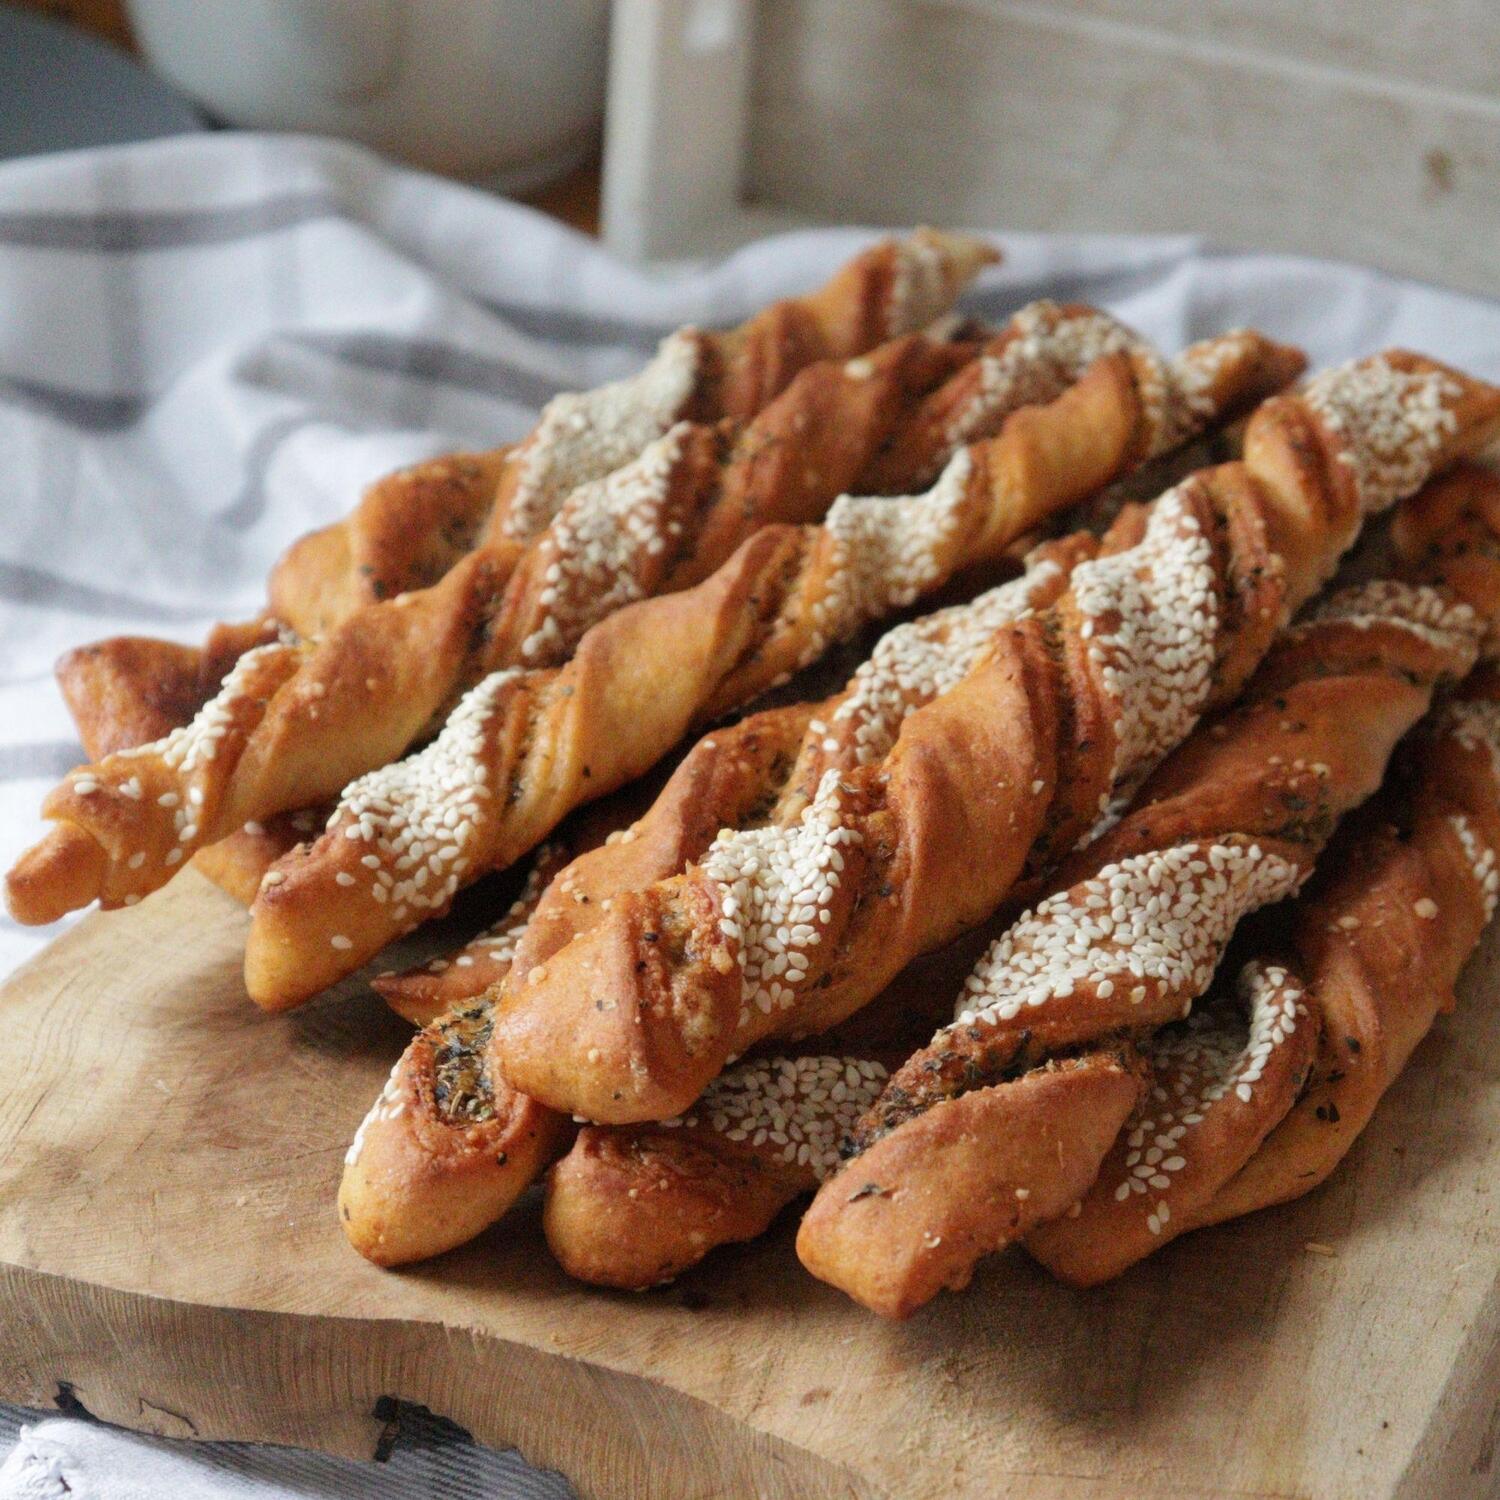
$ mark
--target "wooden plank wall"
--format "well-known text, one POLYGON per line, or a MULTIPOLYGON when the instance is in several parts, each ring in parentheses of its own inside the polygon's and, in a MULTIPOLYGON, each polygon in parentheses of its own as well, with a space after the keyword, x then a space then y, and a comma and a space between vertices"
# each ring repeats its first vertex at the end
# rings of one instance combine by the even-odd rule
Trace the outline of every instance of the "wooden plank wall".
POLYGON ((760 0, 744 186, 750 199, 814 216, 873 222, 937 221, 1034 230, 1203 231, 1217 242, 1359 259, 1475 291, 1500 290, 1500 6, 1489 0, 920 0, 760 0))

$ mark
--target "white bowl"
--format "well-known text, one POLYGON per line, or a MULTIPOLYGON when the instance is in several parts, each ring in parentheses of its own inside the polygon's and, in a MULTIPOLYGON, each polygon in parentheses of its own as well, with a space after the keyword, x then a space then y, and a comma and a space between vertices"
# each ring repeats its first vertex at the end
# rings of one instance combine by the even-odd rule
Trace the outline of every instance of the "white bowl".
POLYGON ((559 174, 586 154, 597 136, 605 84, 609 0, 126 0, 135 35, 148 60, 165 77, 223 121, 248 128, 308 131, 349 137, 422 167, 521 191, 559 174))

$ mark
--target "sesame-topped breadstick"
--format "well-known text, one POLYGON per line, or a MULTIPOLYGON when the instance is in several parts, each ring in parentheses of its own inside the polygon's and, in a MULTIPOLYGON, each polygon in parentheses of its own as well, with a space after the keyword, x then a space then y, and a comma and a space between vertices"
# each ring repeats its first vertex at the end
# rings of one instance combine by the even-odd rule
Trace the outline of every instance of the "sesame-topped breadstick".
POLYGON ((365 606, 433 585, 475 547, 523 543, 545 529, 572 490, 630 462, 678 421, 749 423, 809 365, 864 355, 883 342, 920 330, 950 311, 956 297, 980 269, 1000 259, 998 251, 973 237, 925 230, 881 241, 852 259, 818 292, 772 304, 735 329, 719 332, 687 327, 668 337, 643 371, 590 392, 558 396, 545 408, 536 429, 520 443, 482 452, 449 454, 397 472, 373 484, 349 518, 300 538, 283 556, 270 576, 268 610, 252 623, 218 627, 201 650, 149 638, 111 638, 70 652, 59 665, 60 682, 91 758, 159 739, 190 719, 214 694, 238 655, 287 628, 309 638, 321 636, 365 606))
MULTIPOLYGON (((1153 1086, 1101 1168, 1093 1189, 1066 1217, 1033 1231, 1027 1248, 1063 1279, 1086 1285, 1112 1276, 1181 1233, 1300 1196, 1328 1179, 1440 1012, 1453 1008, 1455 980, 1500 901, 1500 678, 1491 666, 1472 675, 1459 697, 1440 708, 1402 757, 1392 782, 1337 838, 1296 910, 1286 948, 1288 981, 1300 990, 1301 1028, 1314 1045, 1308 1081, 1289 1098, 1262 1079, 1290 1039, 1259 1033, 1226 1001, 1142 1044, 1153 1086), (1174 1138, 1168 1156, 1155 1156, 1163 1124, 1174 1138), (1158 1090, 1165 1090, 1172 1118, 1167 1122, 1158 1090), (1181 1094, 1176 1088, 1190 1070, 1197 1075, 1181 1094), (1162 1167, 1143 1183, 1141 1167, 1162 1167)), ((1500 649, 1500 476, 1465 468, 1403 508, 1392 531, 1408 570, 1471 602, 1489 630, 1482 650, 1492 663, 1500 649)))
POLYGON ((1435 688, 1469 671, 1500 607, 1500 591, 1470 603, 1455 589, 1383 579, 1334 594, 1277 643, 1234 710, 1194 734, 1149 780, 1120 820, 1063 864, 1052 893, 999 938, 967 980, 954 1021, 900 1068, 850 1138, 850 1161, 820 1194, 801 1229, 798 1252, 812 1271, 879 1312, 902 1317, 941 1288, 965 1285, 977 1259, 1060 1215, 1084 1194, 1117 1131, 1135 1114, 1105 1175, 1109 1197, 1085 1204, 1083 1230, 1056 1229, 1062 1241, 1084 1235, 1101 1267, 1113 1224, 1123 1265, 1220 1185, 1296 1099, 1318 1043, 1305 983, 1278 961, 1247 970, 1241 988, 1189 1026, 1145 1047, 1156 1080, 1143 1098, 1124 1073, 1112 1098, 1050 1099, 1044 1109, 1015 1095, 1016 1082, 1098 1052, 1135 1059, 1130 1043, 1182 1019, 1208 987, 1227 943, 1246 914, 1297 892, 1340 819, 1379 787, 1397 740, 1428 711, 1435 688), (1013 1162, 995 1176, 987 1152, 996 1143, 1048 1138, 1061 1126, 1101 1141, 1100 1154, 1017 1177, 1013 1162), (883 1192, 855 1197, 867 1180, 883 1192))
MULTIPOLYGON (((484 992, 514 970, 529 974, 573 938, 607 916, 616 897, 679 871, 708 848, 719 829, 748 817, 811 733, 820 743, 828 732, 818 715, 834 713, 843 696, 882 684, 881 693, 902 699, 890 712, 911 708, 936 689, 937 679, 981 651, 985 635, 970 628, 975 620, 1020 615, 1048 603, 1064 589, 1068 570, 1098 549, 1095 538, 1082 534, 1048 546, 1030 559, 1027 573, 975 601, 894 628, 856 674, 852 688, 823 704, 801 703, 764 711, 707 735, 688 753, 642 818, 558 869, 551 860, 495 926, 437 972, 377 985, 397 1010, 425 1027, 397 1064, 349 1156, 340 1192, 341 1227, 359 1252, 385 1265, 418 1259, 452 1248, 502 1216, 573 1132, 569 1119, 519 1095, 496 1071, 488 1052, 493 996, 484 992), (435 1070, 439 1056, 467 1079, 483 1121, 468 1106, 456 1114, 442 1103, 435 1070), (537 1148, 514 1151, 497 1140, 514 1134, 537 1148)), ((860 742, 849 736, 842 745, 843 764, 856 765, 860 742)))
MULTIPOLYGON (((13 907, 25 921, 57 916, 90 879, 107 905, 140 895, 169 879, 181 857, 250 820, 317 801, 358 773, 384 764, 437 722, 454 695, 475 679, 485 679, 454 716, 447 736, 462 743, 470 720, 486 720, 511 664, 545 667, 565 660, 590 625, 631 599, 679 589, 763 522, 815 513, 888 425, 889 400, 853 398, 867 420, 802 424, 797 414, 820 400, 798 382, 721 458, 713 430, 681 423, 631 465, 573 495, 547 531, 512 563, 493 549, 478 549, 431 590, 367 608, 318 645, 278 642, 243 657, 218 697, 179 735, 121 758, 130 764, 83 768, 50 798, 45 811, 63 827, 23 861, 9 885, 13 907), (215 742, 214 770, 191 788, 165 781, 156 794, 205 799, 191 818, 168 820, 159 801, 123 807, 111 788, 142 770, 171 772, 176 739, 215 742), (761 429, 780 432, 795 461, 766 447, 761 429), (79 784, 107 789, 91 801, 68 795, 79 784)), ((1295 358, 1250 334, 1197 347, 1168 366, 1143 348, 1096 362, 1097 376, 1037 412, 1041 419, 962 453, 927 503, 950 561, 930 578, 908 576, 925 559, 901 557, 908 510, 848 501, 830 515, 828 548, 853 551, 863 566, 897 570, 869 593, 812 598, 809 618, 766 639, 758 659, 779 674, 813 658, 839 633, 972 559, 1000 537, 998 525, 941 527, 950 509, 1021 525, 1095 481, 1153 452, 1156 434, 1200 425, 1206 413, 1280 383, 1295 358), (1073 431, 1078 444, 1060 459, 1044 448, 1073 431), (988 509, 986 484, 1001 493, 988 509), (1000 466, 1030 463, 1018 476, 1000 466)), ((840 386, 901 389, 913 366, 924 371, 937 347, 914 339, 832 376, 840 386)), ((799 535, 776 532, 782 551, 798 551, 799 535)), ((855 582, 861 574, 847 566, 834 577, 855 582)), ((452 758, 440 740, 433 754, 452 758)))
POLYGON ((879 1060, 842 1054, 753 1059, 733 1067, 714 1081, 685 1117, 635 1127, 584 1127, 548 1178, 544 1223, 548 1243, 566 1271, 583 1281, 635 1290, 669 1282, 713 1247, 761 1235, 780 1210, 838 1170, 840 1140, 875 1099, 888 1074, 879 1060))
POLYGON ((1197 474, 1156 502, 1139 545, 1076 568, 1069 591, 1046 611, 999 630, 983 662, 952 689, 904 719, 890 747, 853 771, 824 774, 767 825, 725 832, 697 867, 632 895, 523 982, 507 985, 493 1031, 497 1064, 512 1084, 557 1109, 617 1124, 681 1113, 732 1055, 770 1037, 813 1034, 870 1000, 907 961, 987 917, 1029 865, 1075 843, 1113 799, 1129 792, 1206 710, 1233 697, 1287 613, 1319 588, 1368 515, 1380 511, 1492 435, 1500 421, 1500 392, 1413 355, 1391 352, 1324 374, 1301 394, 1268 401, 1250 420, 1243 461, 1197 474))
POLYGON ((1092 1188, 1062 1216, 1033 1229, 1025 1244, 1055 1275, 1080 1286, 1107 1280, 1184 1232, 1301 1196, 1326 1180, 1373 1115, 1375 1107, 1441 1011, 1453 1008, 1455 980, 1496 909, 1500 880, 1500 700, 1454 703, 1421 735, 1404 773, 1331 850, 1318 884, 1295 905, 1289 961, 1254 960, 1240 972, 1249 1012, 1229 994, 1142 1043, 1148 1088, 1103 1162, 1092 1188))
POLYGON ((1169 377, 1181 366, 1194 372, 1165 382, 1167 399, 1143 404, 1136 354, 1107 355, 1055 402, 1014 413, 999 436, 960 451, 928 494, 899 500, 843 497, 820 528, 763 530, 697 592, 616 613, 587 636, 572 662, 557 675, 497 672, 471 691, 427 750, 348 786, 328 833, 310 853, 289 856, 256 902, 247 954, 247 987, 262 1005, 293 1004, 352 968, 388 941, 443 908, 459 885, 524 853, 571 807, 641 772, 695 721, 714 718, 819 657, 832 642, 932 591, 964 567, 999 558, 1018 535, 1152 453, 1154 433, 1195 427, 1285 360, 1253 335, 1232 335, 1167 363, 1169 377), (1205 384, 1197 374, 1206 360, 1214 372, 1205 384))
POLYGON ((293 545, 271 577, 272 611, 303 634, 321 634, 360 606, 432 584, 474 547, 507 539, 525 541, 545 530, 572 491, 629 463, 680 421, 747 423, 780 395, 801 371, 820 361, 843 361, 866 354, 880 344, 923 329, 946 314, 975 273, 1001 259, 994 247, 972 237, 922 229, 907 237, 885 239, 858 255, 816 292, 771 304, 734 329, 720 332, 687 327, 669 336, 640 373, 589 392, 560 395, 547 404, 531 434, 509 449, 437 460, 383 480, 350 517, 293 545))

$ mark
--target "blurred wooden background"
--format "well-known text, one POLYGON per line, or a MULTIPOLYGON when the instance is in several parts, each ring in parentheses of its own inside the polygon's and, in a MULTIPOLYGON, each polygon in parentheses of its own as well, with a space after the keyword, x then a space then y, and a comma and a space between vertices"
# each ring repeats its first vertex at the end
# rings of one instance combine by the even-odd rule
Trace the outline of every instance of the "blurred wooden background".
POLYGON ((616 0, 605 177, 605 238, 647 257, 723 242, 737 213, 744 233, 790 217, 877 223, 944 222, 1015 230, 1201 232, 1215 242, 1360 260, 1444 283, 1492 292, 1500 278, 1500 7, 1491 0, 1011 0, 616 0))
MULTIPOLYGON (((1201 231, 1215 242, 1349 258, 1484 292, 1500 285, 1500 8, 1491 0, 993 0, 615 0, 604 219, 607 239, 623 252, 652 258, 715 250, 788 221, 946 222, 1016 230, 1201 231)), ((591 167, 538 196, 542 206, 590 232, 599 228, 599 172, 591 167)), ((27 0, 23 2, 129 44, 121 0, 27 0)))

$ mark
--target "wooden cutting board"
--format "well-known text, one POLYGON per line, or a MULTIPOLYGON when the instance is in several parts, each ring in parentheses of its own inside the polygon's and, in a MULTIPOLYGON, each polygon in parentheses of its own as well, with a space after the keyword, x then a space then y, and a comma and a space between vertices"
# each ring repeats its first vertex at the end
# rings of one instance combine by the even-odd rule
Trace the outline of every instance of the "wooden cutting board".
POLYGON ((799 1270, 788 1224, 760 1244, 721 1252, 674 1288, 644 1296, 606 1295, 568 1283, 546 1258, 533 1205, 468 1249, 401 1275, 374 1270, 346 1248, 331 1208, 345 1145, 403 1043, 403 1027, 354 981, 290 1017, 260 1016, 240 990, 244 913, 191 871, 135 910, 86 919, 8 984, 0 1011, 0 1398, 47 1406, 64 1387, 99 1417, 174 1435, 273 1440, 368 1456, 379 1431, 372 1409, 383 1394, 421 1402, 497 1445, 512 1444, 598 1500, 851 1497, 1471 1497, 1500 1494, 1500 942, 1471 964, 1460 1013, 1439 1023, 1334 1182, 1301 1203, 1182 1240, 1115 1284, 1083 1295, 1058 1287, 1018 1253, 987 1264, 967 1295, 944 1297, 903 1327, 881 1324, 799 1270))

